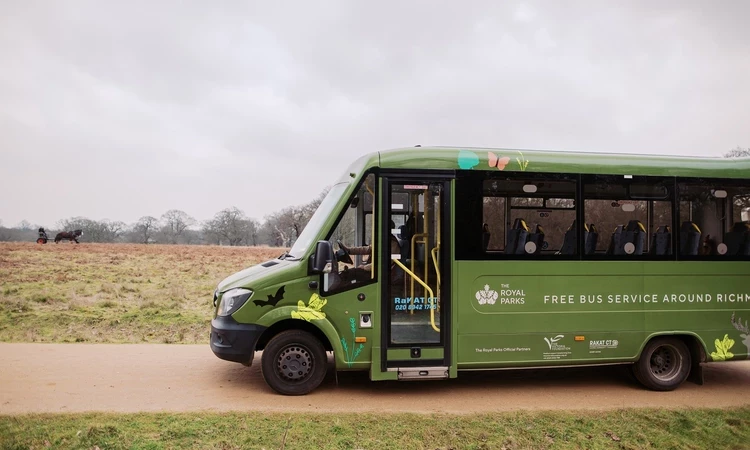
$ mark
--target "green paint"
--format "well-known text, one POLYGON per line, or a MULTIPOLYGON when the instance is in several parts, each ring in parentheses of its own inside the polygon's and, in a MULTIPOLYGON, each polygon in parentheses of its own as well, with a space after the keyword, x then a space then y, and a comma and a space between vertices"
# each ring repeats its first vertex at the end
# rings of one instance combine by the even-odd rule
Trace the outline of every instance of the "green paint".
MULTIPOLYGON (((435 344, 422 346, 422 361, 429 355, 451 355, 447 363, 452 377, 460 370, 628 362, 636 361, 648 340, 661 335, 679 335, 691 339, 716 361, 748 358, 746 323, 727 320, 735 311, 741 318, 750 315, 749 261, 577 260, 495 260, 451 260, 449 278, 443 281, 448 302, 443 304, 444 321, 439 323, 451 333, 443 337, 450 347, 435 344)), ((372 169, 412 169, 418 182, 420 174, 431 169, 452 170, 494 170, 563 173, 627 174, 709 178, 714 177, 745 179, 750 171, 750 158, 733 159, 570 153, 525 150, 438 148, 421 147, 388 151, 363 156, 349 167, 318 218, 306 228, 295 246, 300 252, 269 267, 253 266, 228 278, 218 285, 221 292, 233 287, 245 287, 255 292, 253 299, 265 298, 285 285, 285 296, 275 308, 261 308, 249 301, 231 316, 240 324, 258 324, 269 327, 282 321, 301 320, 318 327, 330 342, 338 370, 369 370, 372 379, 395 379, 397 372, 386 367, 396 359, 409 360, 409 346, 392 347, 382 336, 386 320, 382 316, 385 287, 381 273, 377 281, 327 295, 319 287, 311 292, 310 281, 323 285, 323 276, 308 273, 316 241, 327 238, 362 178, 372 169), (363 310, 376 312, 371 329, 357 329, 355 316, 363 310), (358 336, 367 338, 367 344, 355 343, 358 336), (488 163, 494 153, 495 168, 488 163), (502 156, 502 170, 496 166, 502 156), (359 293, 367 300, 356 300, 359 293)), ((442 205, 451 217, 447 229, 453 230, 460 219, 453 214, 455 187, 460 180, 451 182, 451 199, 442 205)), ((381 217, 386 206, 379 194, 373 217, 381 217)), ((386 237, 391 233, 376 222, 375 232, 386 237)), ((445 255, 455 252, 450 239, 444 242, 445 255)), ((377 254, 374 266, 380 271, 383 255, 377 254)))

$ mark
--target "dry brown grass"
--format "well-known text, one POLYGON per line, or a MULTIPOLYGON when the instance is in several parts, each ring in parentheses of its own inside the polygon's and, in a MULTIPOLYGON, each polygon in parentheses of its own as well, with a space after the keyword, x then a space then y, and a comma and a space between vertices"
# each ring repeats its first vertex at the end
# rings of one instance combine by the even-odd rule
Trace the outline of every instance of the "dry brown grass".
POLYGON ((25 342, 117 342, 207 343, 213 289, 221 279, 239 270, 278 256, 287 249, 263 247, 182 246, 129 244, 70 244, 0 243, 0 341, 25 342))

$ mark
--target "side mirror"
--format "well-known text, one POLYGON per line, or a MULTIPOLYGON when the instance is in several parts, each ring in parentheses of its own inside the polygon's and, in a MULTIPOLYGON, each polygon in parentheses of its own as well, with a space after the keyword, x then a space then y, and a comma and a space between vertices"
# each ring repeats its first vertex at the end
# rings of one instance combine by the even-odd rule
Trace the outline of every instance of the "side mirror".
POLYGON ((314 273, 327 273, 331 271, 331 266, 334 260, 334 255, 332 246, 329 241, 322 240, 317 242, 315 252, 313 256, 311 272, 314 273))

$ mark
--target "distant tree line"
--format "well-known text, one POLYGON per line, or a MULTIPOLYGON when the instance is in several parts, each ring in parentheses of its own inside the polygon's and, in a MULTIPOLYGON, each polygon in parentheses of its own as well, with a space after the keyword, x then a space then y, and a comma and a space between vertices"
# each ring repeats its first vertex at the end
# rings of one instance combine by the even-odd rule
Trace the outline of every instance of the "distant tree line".
MULTIPOLYGON (((230 207, 217 212, 214 217, 201 223, 183 211, 179 210, 169 210, 160 217, 143 216, 136 223, 128 225, 123 222, 105 219, 97 221, 83 217, 75 217, 59 221, 54 228, 45 228, 50 238, 54 238, 54 234, 59 231, 79 229, 83 230, 83 241, 90 242, 113 243, 111 242, 178 244, 201 244, 239 246, 257 246, 262 245, 284 247, 290 247, 305 227, 327 192, 327 189, 316 198, 307 204, 286 207, 265 217, 263 222, 247 217, 244 211, 236 207, 230 207)), ((36 241, 38 225, 33 225, 25 220, 11 228, 6 228, 0 219, 0 241, 36 241)), ((723 156, 729 158, 750 156, 750 148, 737 147, 723 156)))
POLYGON ((183 211, 174 209, 166 212, 158 218, 151 216, 144 216, 134 223, 129 225, 121 221, 101 220, 94 220, 84 217, 73 217, 59 221, 54 227, 32 224, 25 220, 13 227, 4 227, 0 220, 0 241, 35 241, 40 227, 44 227, 49 238, 53 239, 57 232, 81 229, 83 233, 82 242, 108 243, 121 242, 127 243, 196 244, 239 246, 271 246, 290 247, 305 227, 327 192, 327 189, 308 204, 286 207, 265 217, 263 222, 247 216, 245 212, 236 207, 230 207, 217 212, 211 219, 200 222, 183 211))

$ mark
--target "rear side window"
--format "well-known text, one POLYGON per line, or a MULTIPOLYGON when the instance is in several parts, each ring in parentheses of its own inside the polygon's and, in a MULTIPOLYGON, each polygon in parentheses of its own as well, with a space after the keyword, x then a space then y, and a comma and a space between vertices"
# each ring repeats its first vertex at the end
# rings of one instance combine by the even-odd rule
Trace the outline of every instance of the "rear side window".
POLYGON ((679 256, 683 259, 750 259, 750 185, 738 180, 706 179, 680 179, 678 183, 679 199, 679 256))

